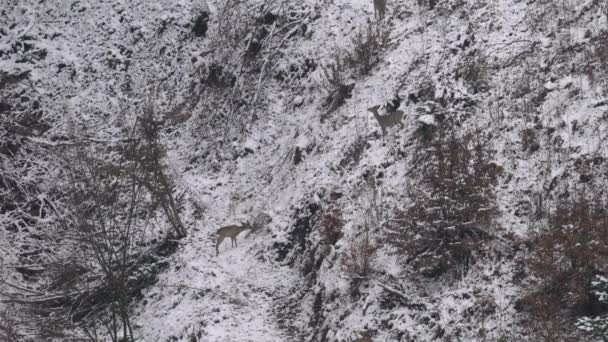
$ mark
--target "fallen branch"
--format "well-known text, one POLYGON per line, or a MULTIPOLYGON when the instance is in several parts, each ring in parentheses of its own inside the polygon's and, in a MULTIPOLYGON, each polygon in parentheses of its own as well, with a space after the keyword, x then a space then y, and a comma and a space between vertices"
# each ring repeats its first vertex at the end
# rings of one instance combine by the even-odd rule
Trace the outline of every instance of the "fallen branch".
POLYGON ((405 305, 409 308, 413 308, 419 310, 426 310, 426 306, 423 304, 415 303, 411 303, 410 299, 407 295, 400 291, 394 288, 379 281, 374 279, 374 282, 388 292, 401 298, 405 301, 405 305))

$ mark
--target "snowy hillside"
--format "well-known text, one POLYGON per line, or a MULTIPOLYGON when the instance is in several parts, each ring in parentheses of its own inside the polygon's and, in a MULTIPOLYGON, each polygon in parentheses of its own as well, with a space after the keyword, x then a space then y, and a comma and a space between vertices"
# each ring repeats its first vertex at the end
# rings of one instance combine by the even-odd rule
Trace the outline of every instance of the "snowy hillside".
POLYGON ((608 277, 608 162, 608 5, 602 1, 435 0, 387 1, 385 18, 375 18, 373 0, 328 1, 290 0, 5 1, 0 11, 0 341, 65 341, 77 338, 102 341, 357 341, 489 341, 592 341, 604 339, 607 307, 600 276, 608 277), (236 247, 226 237, 216 254, 216 232, 221 226, 248 224, 254 228, 238 235, 236 247), (403 111, 401 123, 389 121, 403 111))

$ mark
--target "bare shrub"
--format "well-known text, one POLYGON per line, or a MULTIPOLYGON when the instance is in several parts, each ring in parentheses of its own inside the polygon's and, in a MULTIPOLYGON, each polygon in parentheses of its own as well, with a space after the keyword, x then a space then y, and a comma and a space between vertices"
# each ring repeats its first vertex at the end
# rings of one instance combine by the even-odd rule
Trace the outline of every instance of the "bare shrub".
POLYGON ((369 144, 360 134, 346 149, 343 154, 343 156, 339 163, 340 168, 344 169, 349 168, 353 168, 357 166, 361 160, 364 155, 366 149, 369 148, 369 144))
POLYGON ((343 52, 339 50, 332 55, 332 59, 330 63, 326 66, 322 68, 323 81, 323 85, 326 91, 330 93, 334 91, 345 84, 348 78, 344 60, 343 52))
POLYGON ((554 210, 549 213, 547 225, 532 237, 529 242, 531 251, 527 261, 529 269, 537 279, 528 289, 522 301, 526 310, 533 318, 531 328, 546 341, 554 341, 565 340, 561 336, 571 330, 575 319, 581 316, 592 316, 604 312, 607 308, 598 304, 597 299, 593 296, 591 286, 593 277, 597 274, 608 274, 608 208, 605 196, 598 193, 586 193, 579 189, 570 200, 559 200, 554 210), (573 324, 564 325, 565 321, 573 324))
POLYGON ((339 51, 334 54, 332 62, 322 69, 323 79, 323 86, 327 94, 323 104, 327 109, 321 117, 322 122, 332 113, 344 104, 346 100, 352 97, 352 91, 354 87, 354 83, 348 83, 348 75, 346 67, 344 63, 344 58, 341 51, 339 51))
POLYGON ((144 186, 151 194, 163 210, 173 229, 174 237, 179 238, 185 237, 187 233, 180 217, 180 207, 174 196, 174 184, 171 178, 166 174, 164 160, 166 152, 160 140, 161 121, 156 120, 154 111, 151 100, 144 109, 143 115, 139 118, 134 137, 130 138, 133 142, 125 147, 124 156, 133 166, 138 172, 133 175, 138 183, 144 186))
POLYGON ((331 245, 335 245, 338 241, 343 235, 344 222, 341 209, 335 206, 331 205, 322 215, 319 224, 322 240, 331 245))
POLYGON ((373 265, 379 245, 375 241, 374 234, 380 226, 383 218, 383 201, 380 190, 377 185, 375 176, 370 175, 360 189, 358 200, 358 209, 362 230, 350 238, 342 257, 342 270, 352 279, 353 294, 360 284, 364 281, 368 280, 373 273, 374 269, 373 265))
POLYGON ((527 151, 531 153, 537 152, 540 147, 536 133, 536 131, 532 128, 527 128, 522 131, 521 134, 522 147, 523 151, 527 151))
POLYGON ((347 65, 362 75, 367 75, 380 60, 380 57, 383 51, 388 47, 390 34, 391 32, 388 26, 384 26, 377 23, 368 22, 366 27, 358 30, 352 40, 353 48, 345 57, 345 61, 347 65))
POLYGON ((160 121, 154 120, 150 107, 146 108, 144 116, 137 121, 129 136, 111 142, 70 144, 59 147, 65 163, 63 181, 59 186, 62 205, 54 207, 61 217, 55 238, 61 241, 62 253, 55 253, 43 266, 47 283, 33 291, 25 290, 8 294, 8 302, 23 304, 36 320, 31 322, 30 334, 38 339, 65 340, 67 331, 80 331, 93 341, 100 341, 107 337, 112 341, 135 341, 135 336, 130 317, 130 304, 140 291, 152 281, 161 266, 156 264, 159 256, 171 254, 177 244, 171 237, 184 237, 186 232, 180 218, 180 205, 174 196, 172 180, 165 173, 164 154, 159 135, 160 121), (157 222, 164 213, 173 231, 167 233, 157 222))
POLYGON ((487 138, 481 133, 468 133, 461 137, 452 132, 441 132, 432 139, 421 159, 424 160, 421 172, 422 176, 418 183, 411 189, 407 203, 395 212, 395 219, 386 225, 386 242, 396 248, 396 252, 405 256, 405 264, 411 264, 416 272, 428 277, 436 277, 449 272, 455 276, 462 276, 467 273, 470 264, 478 250, 483 246, 483 241, 489 237, 488 230, 493 223, 497 211, 495 201, 496 167, 492 160, 492 153, 487 146, 487 138))
POLYGON ((467 59, 458 67, 457 71, 457 75, 461 77, 464 80, 472 94, 477 94, 477 93, 486 91, 489 89, 488 80, 488 64, 484 58, 473 58, 471 59, 467 59))
POLYGON ((371 70, 380 60, 381 54, 389 45, 390 28, 379 23, 373 23, 369 20, 367 24, 363 29, 358 30, 352 40, 352 48, 347 50, 339 50, 333 55, 330 63, 322 69, 323 82, 322 84, 328 95, 324 101, 323 106, 327 108, 325 112, 321 117, 322 122, 333 112, 345 103, 345 100, 352 97, 352 91, 354 87, 354 83, 350 83, 350 79, 355 79, 359 76, 368 75, 371 70))
MULTIPOLYGON (((72 204, 75 208, 74 223, 77 227, 76 238, 86 260, 94 260, 96 269, 90 270, 99 277, 100 281, 96 290, 85 296, 85 305, 76 305, 73 315, 78 317, 89 316, 88 323, 84 325, 85 331, 91 336, 91 329, 95 329, 98 321, 108 321, 110 328, 105 331, 114 342, 123 338, 132 341, 134 337, 129 314, 130 293, 129 278, 133 276, 133 265, 138 253, 137 242, 142 240, 145 227, 139 219, 142 216, 145 186, 136 180, 140 177, 135 170, 123 169, 118 166, 101 162, 89 151, 84 151, 78 154, 79 163, 73 170, 72 204), (111 313, 108 317, 102 314, 107 307, 111 313), (100 306, 90 313, 92 307, 100 306)), ((58 289, 79 289, 78 285, 70 281, 58 289)))
POLYGON ((272 222, 272 218, 268 213, 263 211, 260 211, 256 214, 251 223, 255 230, 258 230, 272 222))
POLYGON ((2 341, 13 342, 22 341, 24 337, 19 331, 19 325, 16 319, 9 312, 5 310, 6 311, 0 311, 0 340, 2 341))
POLYGON ((204 31, 208 38, 206 51, 201 55, 205 62, 197 63, 194 72, 202 77, 202 82, 195 81, 190 84, 189 96, 184 99, 183 107, 190 111, 204 112, 206 114, 197 116, 196 126, 201 138, 213 141, 209 149, 224 150, 227 143, 242 136, 249 123, 258 119, 259 113, 263 113, 269 99, 266 86, 284 55, 281 51, 290 40, 298 31, 298 22, 305 21, 306 11, 299 11, 289 18, 286 14, 291 9, 290 4, 282 0, 265 0, 253 3, 245 0, 226 0, 218 4, 213 20, 206 21, 202 11, 199 15, 201 23, 197 28, 201 35, 204 31), (207 22, 207 31, 203 29, 207 22))
POLYGON ((371 274, 373 270, 373 263, 378 246, 374 244, 370 237, 368 232, 365 232, 361 237, 351 239, 345 253, 342 258, 342 270, 352 278, 355 286, 363 280, 366 280, 371 274))

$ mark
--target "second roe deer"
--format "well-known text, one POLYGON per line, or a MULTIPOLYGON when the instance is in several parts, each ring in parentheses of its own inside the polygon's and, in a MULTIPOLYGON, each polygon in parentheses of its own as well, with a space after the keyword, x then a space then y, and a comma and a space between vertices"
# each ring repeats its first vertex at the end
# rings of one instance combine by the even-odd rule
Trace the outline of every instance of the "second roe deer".
POLYGON ((378 122, 382 130, 383 136, 387 135, 386 134, 386 128, 399 124, 401 129, 405 126, 401 121, 404 115, 404 112, 400 110, 396 110, 388 113, 382 116, 378 114, 379 105, 371 107, 367 109, 370 111, 378 122))
POLYGON ((216 256, 220 255, 219 254, 219 246, 223 241, 226 236, 231 238, 232 247, 238 247, 236 237, 242 232, 246 230, 253 230, 253 227, 248 223, 246 223, 242 225, 232 225, 226 226, 219 228, 216 232, 216 239, 217 237, 216 246, 216 256))
POLYGON ((378 15, 378 17, 381 21, 384 17, 386 5, 386 1, 388 0, 373 0, 374 8, 374 16, 376 16, 376 12, 378 15))
POLYGON ((352 342, 372 342, 372 341, 371 337, 363 337, 361 338, 360 338, 352 342))
POLYGON ((367 334, 362 337, 356 339, 351 342, 373 342, 372 337, 368 335, 367 334))

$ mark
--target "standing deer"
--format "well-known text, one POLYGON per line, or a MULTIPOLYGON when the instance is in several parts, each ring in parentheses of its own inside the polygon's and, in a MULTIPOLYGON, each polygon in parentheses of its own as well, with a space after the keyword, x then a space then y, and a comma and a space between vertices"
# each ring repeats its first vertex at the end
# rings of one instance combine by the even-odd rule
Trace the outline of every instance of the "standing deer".
POLYGON ((223 241, 226 236, 231 238, 232 247, 238 247, 236 237, 242 232, 246 230, 253 230, 253 227, 248 223, 246 223, 242 225, 231 225, 222 227, 217 230, 216 235, 217 240, 216 243, 216 256, 220 255, 219 254, 219 246, 223 241))
POLYGON ((373 340, 370 335, 369 332, 363 332, 362 335, 362 337, 352 340, 352 342, 373 342, 373 340))
POLYGON ((359 338, 353 341, 354 342, 372 342, 374 341, 370 338, 372 337, 367 336, 365 337, 359 338))
POLYGON ((374 8, 374 15, 375 17, 377 12, 378 13, 378 17, 381 21, 384 17, 386 5, 386 0, 373 0, 374 8))
POLYGON ((371 107, 367 109, 370 111, 378 122, 382 130, 383 136, 387 135, 386 134, 386 128, 399 124, 401 129, 405 126, 401 121, 404 115, 404 112, 400 110, 396 110, 388 113, 382 116, 378 114, 379 105, 371 107))

